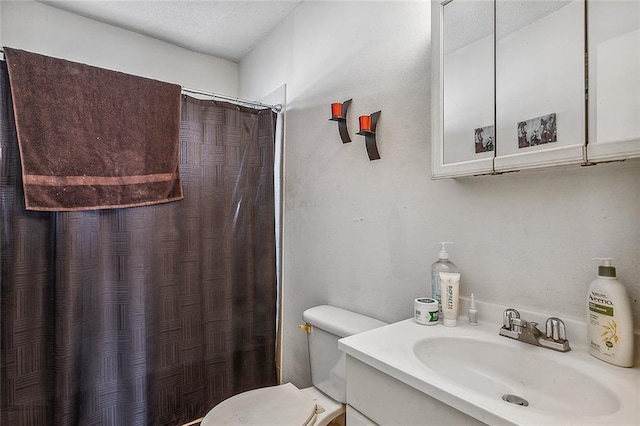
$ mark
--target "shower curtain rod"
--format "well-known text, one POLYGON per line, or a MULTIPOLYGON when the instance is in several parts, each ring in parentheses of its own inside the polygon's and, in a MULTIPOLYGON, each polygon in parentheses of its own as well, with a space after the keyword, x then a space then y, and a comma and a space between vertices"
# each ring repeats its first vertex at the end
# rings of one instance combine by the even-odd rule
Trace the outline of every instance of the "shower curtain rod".
POLYGON ((268 104, 264 104, 256 101, 246 100, 217 94, 208 92, 185 88, 183 86, 182 91, 183 93, 187 93, 201 95, 213 98, 215 100, 220 100, 229 102, 244 106, 255 108, 269 108, 276 112, 281 112, 282 108, 281 104, 272 105, 268 104))
MULTIPOLYGON (((204 96, 212 98, 214 100, 219 100, 228 102, 244 106, 255 108, 269 108, 278 113, 283 109, 281 104, 272 105, 268 104, 264 104, 256 101, 246 100, 218 94, 197 90, 182 87, 182 94, 192 94, 204 96)), ((4 61, 6 60, 4 50, 0 48, 0 53, 2 56, 0 60, 4 61)))

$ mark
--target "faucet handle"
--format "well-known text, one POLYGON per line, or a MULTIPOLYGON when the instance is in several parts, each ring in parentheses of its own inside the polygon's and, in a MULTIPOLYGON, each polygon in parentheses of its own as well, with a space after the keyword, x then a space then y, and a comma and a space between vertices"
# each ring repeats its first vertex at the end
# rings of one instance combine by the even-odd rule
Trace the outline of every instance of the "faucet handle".
POLYGON ((511 308, 504 310, 503 317, 503 327, 508 330, 511 330, 512 324, 512 320, 515 318, 520 318, 520 314, 519 313, 516 309, 511 308))
POLYGON ((555 341, 562 341, 566 340, 566 336, 565 325, 563 321, 559 318, 555 317, 551 317, 546 320, 545 329, 546 327, 546 336, 551 339, 555 341))

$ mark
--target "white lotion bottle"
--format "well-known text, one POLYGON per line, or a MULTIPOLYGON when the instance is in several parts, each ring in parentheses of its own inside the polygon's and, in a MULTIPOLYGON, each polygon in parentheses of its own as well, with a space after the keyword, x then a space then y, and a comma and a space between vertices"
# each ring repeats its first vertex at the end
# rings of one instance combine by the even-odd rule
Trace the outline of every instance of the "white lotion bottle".
POLYGON ((616 279, 616 271, 611 262, 612 258, 594 258, 594 260, 601 260, 602 264, 598 269, 598 276, 590 285, 587 298, 587 324, 589 353, 595 357, 609 363, 623 367, 632 367, 634 359, 634 331, 631 304, 626 290, 623 284, 616 279))
POLYGON ((446 249, 446 244, 454 244, 451 242, 444 241, 442 242, 438 242, 441 246, 438 260, 432 264, 431 273, 432 271, 431 282, 431 297, 436 300, 437 300, 441 307, 441 290, 440 277, 439 273, 442 272, 453 273, 458 272, 456 265, 449 260, 449 254, 446 249))

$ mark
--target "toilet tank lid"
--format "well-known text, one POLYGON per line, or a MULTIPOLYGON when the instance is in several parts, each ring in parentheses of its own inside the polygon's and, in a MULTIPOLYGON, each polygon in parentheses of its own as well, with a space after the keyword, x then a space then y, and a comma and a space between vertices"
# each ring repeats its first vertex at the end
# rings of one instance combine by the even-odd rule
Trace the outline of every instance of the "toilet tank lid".
POLYGON ((327 305, 323 305, 307 309, 303 313, 303 319, 306 323, 340 337, 345 337, 372 329, 387 325, 387 323, 364 315, 327 305))

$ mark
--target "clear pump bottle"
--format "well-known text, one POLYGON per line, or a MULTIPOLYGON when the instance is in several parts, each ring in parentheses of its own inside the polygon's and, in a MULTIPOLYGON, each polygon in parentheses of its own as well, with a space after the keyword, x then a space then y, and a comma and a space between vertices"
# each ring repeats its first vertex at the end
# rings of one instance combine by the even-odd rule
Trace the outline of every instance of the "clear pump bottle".
POLYGON ((449 254, 446 249, 446 244, 454 244, 451 242, 444 241, 437 243, 441 245, 441 249, 438 260, 432 264, 431 273, 432 271, 431 284, 431 290, 432 298, 438 301, 440 307, 441 305, 441 298, 440 279, 439 272, 458 272, 456 265, 449 260, 449 254))

